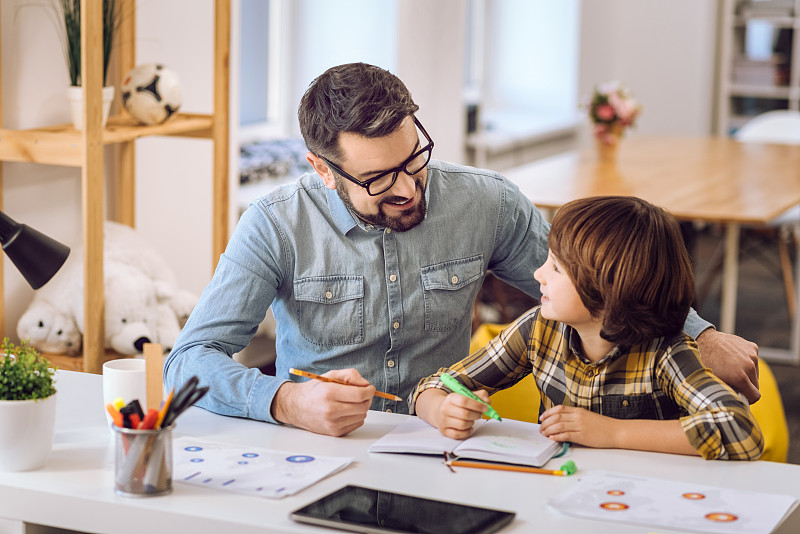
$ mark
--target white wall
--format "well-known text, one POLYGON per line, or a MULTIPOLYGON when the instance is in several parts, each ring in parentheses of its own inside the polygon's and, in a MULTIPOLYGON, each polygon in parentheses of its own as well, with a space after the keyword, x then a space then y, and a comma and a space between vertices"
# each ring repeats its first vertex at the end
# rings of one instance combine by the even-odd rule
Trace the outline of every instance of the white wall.
POLYGON ((717 1, 677 0, 660 0, 643 2, 639 0, 583 0, 581 12, 579 93, 583 96, 589 95, 596 83, 612 80, 621 80, 644 106, 636 127, 628 135, 704 135, 712 133, 712 120, 715 62, 717 1))
MULTIPOLYGON (((162 137, 140 139, 136 145, 136 176, 137 180, 136 227, 165 258, 178 276, 182 287, 199 294, 212 276, 211 235, 213 143, 209 140, 202 140, 162 137)), ((165 2, 137 2, 136 41, 137 64, 157 62, 172 68, 179 76, 183 91, 182 112, 209 113, 213 111, 214 2, 210 0, 182 0, 165 2)))

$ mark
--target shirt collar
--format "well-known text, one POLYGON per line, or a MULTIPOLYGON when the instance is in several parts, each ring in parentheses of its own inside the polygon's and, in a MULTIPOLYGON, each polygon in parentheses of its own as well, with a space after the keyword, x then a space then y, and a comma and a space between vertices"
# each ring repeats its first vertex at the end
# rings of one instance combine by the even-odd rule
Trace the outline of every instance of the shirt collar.
POLYGON ((623 354, 622 346, 616 345, 602 358, 596 362, 592 362, 584 356, 579 336, 574 328, 565 325, 567 329, 565 333, 568 341, 569 350, 582 362, 590 365, 601 366, 614 360, 623 354))
POLYGON ((357 225, 357 217, 351 213, 347 206, 343 203, 336 190, 327 189, 326 193, 329 208, 334 224, 339 231, 344 235, 357 225))

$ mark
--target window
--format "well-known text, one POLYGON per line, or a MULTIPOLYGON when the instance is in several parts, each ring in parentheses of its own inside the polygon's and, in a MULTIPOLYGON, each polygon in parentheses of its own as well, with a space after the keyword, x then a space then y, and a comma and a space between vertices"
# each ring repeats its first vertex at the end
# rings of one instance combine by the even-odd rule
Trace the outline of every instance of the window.
POLYGON ((544 0, 469 0, 465 74, 467 100, 478 100, 480 104, 480 128, 487 130, 502 130, 511 134, 574 125, 578 115, 578 41, 580 0, 566 0, 555 2, 544 0))

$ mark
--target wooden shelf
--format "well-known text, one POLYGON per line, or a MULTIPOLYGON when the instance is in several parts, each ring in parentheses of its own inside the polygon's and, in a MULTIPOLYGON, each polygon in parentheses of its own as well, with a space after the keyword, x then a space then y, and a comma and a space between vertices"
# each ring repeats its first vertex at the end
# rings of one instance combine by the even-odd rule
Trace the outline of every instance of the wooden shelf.
MULTIPOLYGON (((0 129, 0 161, 25 162, 80 167, 82 172, 82 188, 84 307, 83 356, 46 355, 57 367, 99 373, 104 362, 121 355, 106 352, 104 346, 103 224, 105 220, 105 206, 104 145, 119 145, 116 196, 116 221, 135 227, 135 140, 143 137, 158 136, 177 136, 210 139, 213 143, 213 209, 210 233, 212 237, 211 273, 227 243, 228 236, 229 88, 229 69, 231 6, 230 0, 214 0, 213 70, 214 106, 212 115, 180 113, 160 125, 150 126, 139 125, 128 115, 110 117, 105 128, 101 128, 102 48, 94 37, 101 35, 103 22, 100 0, 83 0, 81 21, 82 79, 85 92, 83 131, 78 131, 70 124, 23 130, 0 129)), ((135 66, 135 0, 122 0, 126 15, 120 24, 115 46, 120 72, 127 72, 135 66)), ((2 255, 0 255, 0 324, 5 330, 5 316, 3 308, 2 255)), ((2 179, 0 175, 0 202, 2 198, 2 179)))
MULTIPOLYGON (((84 372, 82 355, 72 356, 61 354, 42 353, 41 356, 48 360, 55 368, 62 370, 84 372)), ((99 359, 99 369, 89 371, 98 374, 102 374, 102 365, 107 361, 116 359, 133 357, 128 355, 123 355, 112 351, 108 351, 99 359)))
MULTIPOLYGON (((82 166, 84 150, 83 132, 74 129, 72 123, 26 130, 0 130, 0 160, 7 161, 73 166, 82 166)), ((139 125, 132 117, 122 116, 111 117, 102 133, 102 145, 108 145, 132 141, 142 137, 157 136, 177 136, 213 138, 213 115, 179 114, 162 124, 153 126, 139 125)))
MULTIPOLYGON (((719 32, 719 48, 718 77, 720 81, 717 95, 716 132, 720 135, 732 134, 748 119, 752 119, 755 115, 774 109, 800 110, 800 35, 800 0, 793 0, 792 16, 761 14, 747 11, 747 6, 735 0, 723 0, 719 32), (744 30, 748 22, 755 20, 768 22, 775 32, 790 33, 790 37, 780 39, 780 50, 775 50, 776 42, 768 43, 773 53, 773 59, 779 54, 792 59, 788 65, 788 76, 785 85, 772 85, 778 72, 778 65, 774 65, 772 74, 763 75, 765 84, 737 83, 735 74, 743 72, 734 70, 737 60, 745 57, 749 46, 747 39, 754 37, 744 30), (744 113, 736 100, 741 98, 749 98, 775 101, 756 106, 744 113)), ((771 42, 776 40, 776 33, 772 34, 771 42)), ((786 73, 781 71, 781 82, 786 73)), ((787 68, 783 63, 780 68, 787 68)))

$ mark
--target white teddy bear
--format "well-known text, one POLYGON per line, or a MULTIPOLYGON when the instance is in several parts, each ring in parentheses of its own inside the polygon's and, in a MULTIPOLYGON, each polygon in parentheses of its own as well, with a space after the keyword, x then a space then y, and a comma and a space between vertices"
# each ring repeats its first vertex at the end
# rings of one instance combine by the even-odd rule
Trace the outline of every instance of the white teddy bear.
MULTIPOLYGON (((174 275, 164 260, 130 227, 107 220, 104 227, 105 346, 121 354, 140 354, 144 343, 158 343, 168 352, 198 299, 193 294, 177 287, 174 275)), ((43 352, 74 354, 79 351, 84 324, 83 259, 82 249, 73 249, 67 262, 52 280, 36 292, 33 301, 18 323, 17 332, 20 339, 29 339, 32 346, 43 352)))

